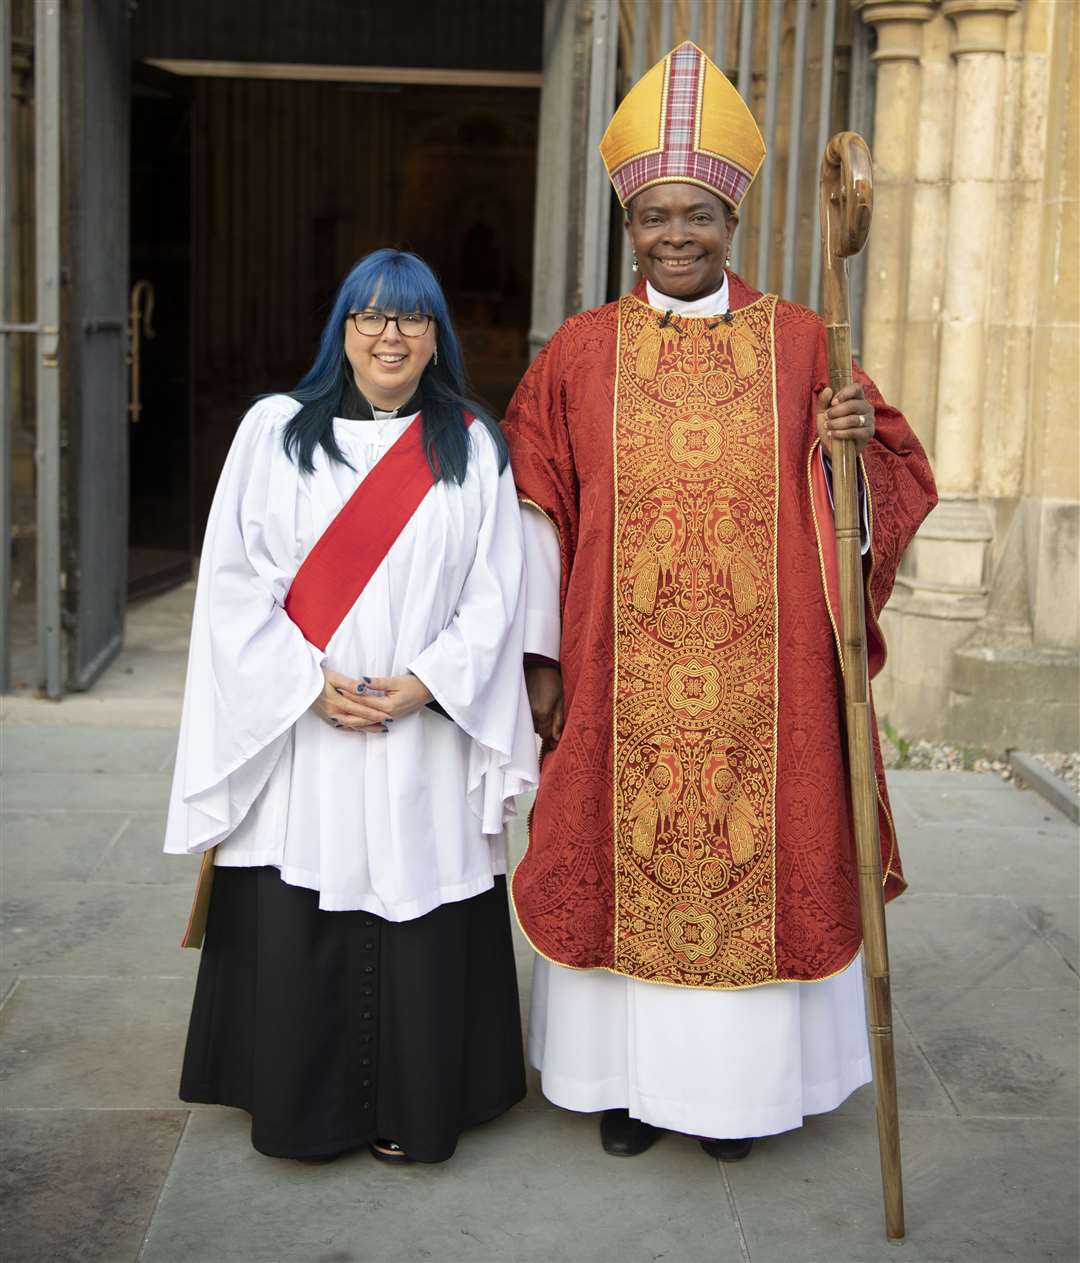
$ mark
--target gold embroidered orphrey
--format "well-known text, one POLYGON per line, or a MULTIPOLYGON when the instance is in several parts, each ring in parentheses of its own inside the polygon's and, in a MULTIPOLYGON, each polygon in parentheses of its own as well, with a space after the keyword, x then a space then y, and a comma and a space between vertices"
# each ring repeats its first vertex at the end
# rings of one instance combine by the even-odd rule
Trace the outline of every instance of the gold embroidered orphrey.
POLYGON ((775 297, 764 297, 726 321, 678 317, 662 328, 655 310, 630 295, 620 300, 614 440, 616 510, 614 572, 616 654, 614 699, 615 971, 651 981, 700 987, 739 988, 775 979, 775 801, 777 709, 777 636, 776 551, 778 496, 774 339, 775 297))

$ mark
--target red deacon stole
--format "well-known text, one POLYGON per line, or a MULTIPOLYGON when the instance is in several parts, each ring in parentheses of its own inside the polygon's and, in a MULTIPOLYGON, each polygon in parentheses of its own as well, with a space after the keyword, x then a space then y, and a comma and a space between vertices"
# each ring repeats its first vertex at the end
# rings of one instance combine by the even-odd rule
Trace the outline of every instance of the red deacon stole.
MULTIPOLYGON (((368 474, 311 549, 295 576, 285 600, 285 610, 311 644, 324 649, 433 485, 434 479, 424 451, 421 413, 417 416, 368 474)), ((464 413, 465 425, 471 425, 474 417, 464 413)))
MULTIPOLYGON (((422 413, 418 415, 366 476, 311 549, 295 575, 285 601, 285 611, 310 643, 324 650, 405 527, 435 483, 423 446, 422 413)), ((201 947, 208 914, 216 847, 204 852, 192 906, 181 946, 201 947)), ((475 418, 466 412, 462 416, 468 428, 475 418)))

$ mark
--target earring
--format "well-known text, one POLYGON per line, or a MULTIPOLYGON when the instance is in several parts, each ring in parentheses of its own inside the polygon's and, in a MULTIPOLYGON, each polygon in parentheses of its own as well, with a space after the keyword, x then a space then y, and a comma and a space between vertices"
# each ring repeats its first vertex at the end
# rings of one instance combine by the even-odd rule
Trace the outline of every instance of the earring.
POLYGON ((634 272, 638 272, 639 268, 638 260, 635 254, 632 258, 632 269, 634 272))
POLYGON ((436 347, 433 356, 433 362, 436 366, 438 363, 438 351, 436 347))

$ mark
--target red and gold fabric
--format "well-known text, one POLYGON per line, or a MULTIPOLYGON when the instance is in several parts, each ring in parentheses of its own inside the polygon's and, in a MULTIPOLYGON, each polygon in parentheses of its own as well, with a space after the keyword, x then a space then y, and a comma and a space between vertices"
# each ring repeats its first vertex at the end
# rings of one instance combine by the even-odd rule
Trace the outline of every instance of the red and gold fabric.
MULTIPOLYGON (((732 322, 680 317, 667 321, 644 301, 644 290, 568 320, 533 364, 512 401, 505 424, 520 495, 546 514, 558 530, 562 563, 562 662, 567 717, 561 742, 546 751, 526 856, 513 876, 513 897, 522 928, 538 951, 557 963, 676 985, 723 988, 829 977, 850 963, 861 943, 844 760, 831 509, 816 450, 815 399, 828 380, 823 326, 814 312, 757 292, 731 275, 732 322)), ((904 420, 859 373, 877 413, 877 435, 863 457, 873 516, 868 618, 873 672, 885 661, 876 615, 888 597, 902 552, 935 498, 927 457, 904 420)), ((878 755, 883 861, 888 899, 904 886, 878 755)))

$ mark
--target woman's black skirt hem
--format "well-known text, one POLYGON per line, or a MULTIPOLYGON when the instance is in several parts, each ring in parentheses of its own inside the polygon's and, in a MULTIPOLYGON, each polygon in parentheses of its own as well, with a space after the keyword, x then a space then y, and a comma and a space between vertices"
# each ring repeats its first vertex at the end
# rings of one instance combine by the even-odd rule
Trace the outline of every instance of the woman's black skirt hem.
POLYGON ((452 1156, 462 1131, 495 1118, 523 1099, 526 1090, 518 997, 505 877, 482 895, 440 907, 413 921, 392 923, 365 912, 320 911, 317 893, 283 883, 276 868, 218 868, 215 878, 180 1085, 182 1101, 244 1108, 252 1117, 252 1143, 257 1150, 272 1157, 323 1157, 359 1148, 378 1138, 394 1141, 415 1161, 440 1162, 452 1156))

